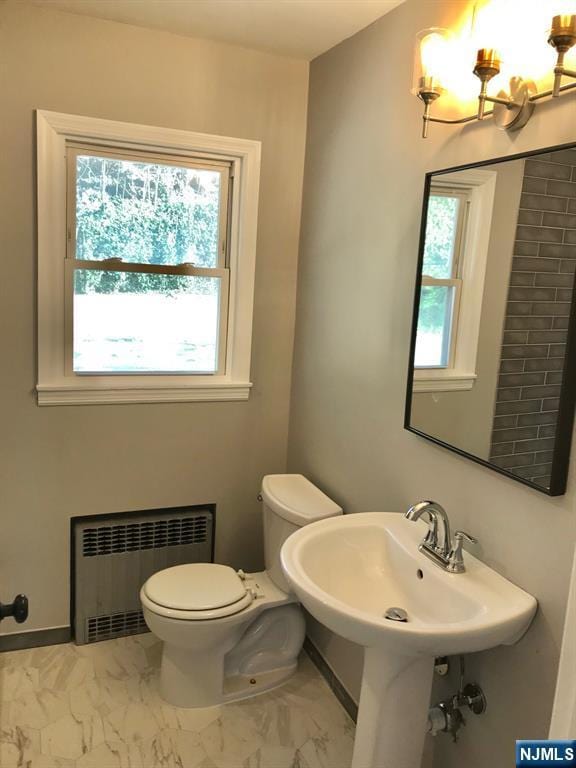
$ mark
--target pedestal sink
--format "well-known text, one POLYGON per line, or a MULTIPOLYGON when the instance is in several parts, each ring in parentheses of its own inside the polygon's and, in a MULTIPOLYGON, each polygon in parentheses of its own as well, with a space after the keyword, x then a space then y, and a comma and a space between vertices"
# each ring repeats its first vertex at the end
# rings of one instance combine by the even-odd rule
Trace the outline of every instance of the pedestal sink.
POLYGON ((418 547, 427 530, 425 522, 411 522, 398 513, 375 512, 352 514, 320 521, 299 529, 284 544, 281 554, 283 571, 300 601, 313 616, 334 632, 365 647, 364 666, 352 768, 419 768, 423 750, 435 657, 481 651, 503 644, 512 645, 525 633, 538 607, 535 599, 469 554, 465 555, 466 573, 448 574, 419 552, 418 547), (404 609, 408 617, 405 623, 384 618, 386 611, 391 607, 404 609))

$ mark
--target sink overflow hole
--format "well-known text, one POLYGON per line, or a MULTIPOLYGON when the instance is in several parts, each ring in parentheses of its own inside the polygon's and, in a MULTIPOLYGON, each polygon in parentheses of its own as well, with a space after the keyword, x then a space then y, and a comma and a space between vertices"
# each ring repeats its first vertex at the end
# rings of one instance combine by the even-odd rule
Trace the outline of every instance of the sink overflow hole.
POLYGON ((424 575, 422 570, 420 569, 418 569, 416 573, 418 579, 423 579, 423 575, 424 575))

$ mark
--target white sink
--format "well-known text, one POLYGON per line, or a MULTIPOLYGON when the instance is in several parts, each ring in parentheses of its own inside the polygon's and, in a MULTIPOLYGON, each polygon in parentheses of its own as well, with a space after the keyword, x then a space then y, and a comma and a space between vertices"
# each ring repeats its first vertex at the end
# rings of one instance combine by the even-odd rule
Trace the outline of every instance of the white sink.
POLYGON ((366 647, 376 646, 412 654, 447 655, 474 652, 517 641, 526 630, 536 610, 536 600, 468 553, 465 554, 466 572, 462 574, 448 574, 419 552, 418 547, 427 530, 425 522, 410 522, 398 513, 354 513, 304 527, 289 537, 282 550, 282 563, 286 576, 303 605, 320 621, 336 633, 366 647), (400 623, 384 619, 384 612, 391 607, 400 607, 408 613, 408 622, 400 623))
POLYGON ((353 768, 419 768, 423 744, 435 656, 468 653, 516 642, 528 628, 537 608, 536 600, 471 555, 465 552, 466 573, 452 574, 441 569, 417 549, 428 529, 424 521, 412 522, 400 514, 375 512, 353 514, 323 520, 301 528, 289 537, 282 548, 281 557, 285 575, 301 602, 311 614, 334 632, 366 648, 353 768), (392 607, 407 611, 406 623, 385 619, 384 613, 392 607))

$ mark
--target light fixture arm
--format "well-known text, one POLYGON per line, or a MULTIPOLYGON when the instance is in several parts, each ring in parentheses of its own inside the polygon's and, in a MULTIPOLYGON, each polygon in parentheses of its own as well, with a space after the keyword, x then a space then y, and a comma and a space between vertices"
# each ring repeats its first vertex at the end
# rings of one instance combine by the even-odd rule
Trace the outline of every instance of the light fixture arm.
POLYGON ((555 98, 559 97, 562 90, 562 78, 565 77, 576 78, 576 71, 568 69, 563 66, 565 53, 559 51, 557 64, 554 70, 554 83, 552 92, 552 96, 555 98))
POLYGON ((491 96, 486 93, 487 83, 482 83, 481 91, 478 98, 479 102, 479 106, 477 116, 477 120, 483 120, 486 116, 494 114, 493 110, 487 111, 486 108, 486 103, 491 103, 497 105, 503 106, 507 109, 519 108, 517 109, 523 108, 523 103, 514 100, 512 97, 504 98, 496 96, 496 97, 491 96))
POLYGON ((441 95, 438 93, 428 91, 420 94, 420 98, 424 103, 423 124, 422 129, 422 138, 427 138, 428 134, 428 126, 431 119, 430 115, 432 103, 441 95))
POLYGON ((481 84, 481 88, 480 93, 478 97, 478 110, 477 117, 480 121, 484 119, 485 113, 485 106, 488 99, 487 92, 488 80, 483 80, 481 84))
POLYGON ((506 98, 494 97, 487 95, 479 96, 479 100, 481 97, 483 101, 504 106, 510 109, 514 107, 521 107, 522 103, 516 101, 512 98, 506 98))
POLYGON ((431 102, 427 101, 425 103, 423 117, 422 134, 422 138, 425 139, 428 137, 428 129, 430 118, 430 112, 431 102))

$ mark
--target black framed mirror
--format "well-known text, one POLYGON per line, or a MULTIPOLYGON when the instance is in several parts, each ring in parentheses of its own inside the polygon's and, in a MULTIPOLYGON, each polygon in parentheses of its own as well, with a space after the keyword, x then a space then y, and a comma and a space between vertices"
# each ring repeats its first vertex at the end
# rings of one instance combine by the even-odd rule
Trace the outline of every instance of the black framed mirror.
POLYGON ((426 174, 413 319, 404 428, 547 494, 556 496, 565 492, 576 395, 575 273, 576 269, 576 143, 433 172, 426 174))

